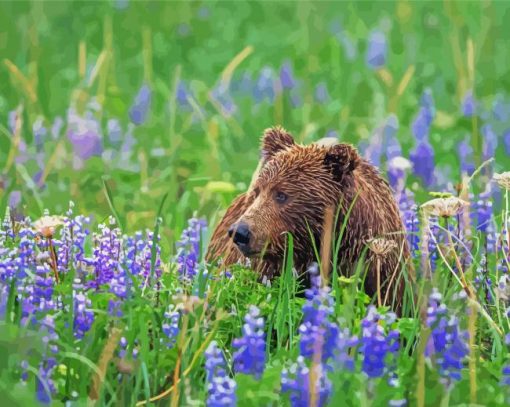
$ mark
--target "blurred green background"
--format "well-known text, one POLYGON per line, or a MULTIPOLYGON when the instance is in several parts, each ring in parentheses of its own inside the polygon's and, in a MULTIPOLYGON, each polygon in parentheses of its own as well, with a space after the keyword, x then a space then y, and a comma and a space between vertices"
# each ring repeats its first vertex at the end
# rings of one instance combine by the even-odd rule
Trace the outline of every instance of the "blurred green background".
MULTIPOLYGON (((384 124, 390 114, 395 114, 399 121, 398 137, 405 155, 416 145, 410 126, 419 108, 421 94, 429 87, 435 100, 436 114, 429 139, 436 152, 436 165, 445 179, 455 183, 460 180, 457 144, 468 136, 479 164, 483 142, 476 119, 463 117, 460 103, 471 88, 479 103, 489 109, 495 100, 506 98, 510 85, 508 44, 510 8, 506 2, 483 1, 473 2, 168 2, 142 1, 83 2, 0 2, 0 208, 14 201, 18 212, 38 218, 45 207, 56 214, 65 211, 70 199, 76 203, 76 212, 93 213, 98 221, 111 214, 103 182, 110 187, 114 205, 126 230, 152 227, 162 196, 169 193, 164 212, 163 235, 166 242, 173 242, 194 212, 212 220, 248 185, 259 158, 258 145, 263 129, 276 124, 284 125, 300 142, 308 143, 330 134, 363 147, 370 143, 374 130, 384 124), (76 159, 77 151, 69 132, 72 126, 92 126, 100 142, 100 151, 81 161, 76 159), (387 56, 384 64, 376 69, 366 62, 367 45, 372 32, 381 32, 387 40, 387 56), (143 85, 151 97, 142 122, 135 124, 130 112, 143 85), (57 117, 64 119, 60 130, 51 131, 57 117), (75 117, 89 117, 84 124, 75 117), (11 121, 15 110, 19 121, 11 121)), ((496 169, 509 161, 504 148, 497 148, 496 169)), ((425 194, 417 183, 414 188, 418 194, 425 194)))

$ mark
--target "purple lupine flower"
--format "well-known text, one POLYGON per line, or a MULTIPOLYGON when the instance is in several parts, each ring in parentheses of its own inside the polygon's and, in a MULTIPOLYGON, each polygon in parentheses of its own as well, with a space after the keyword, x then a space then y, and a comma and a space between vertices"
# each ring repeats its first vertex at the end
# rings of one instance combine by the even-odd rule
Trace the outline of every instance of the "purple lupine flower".
POLYGON ((419 230, 420 223, 418 213, 418 208, 415 202, 413 192, 405 188, 398 201, 400 211, 406 230, 406 234, 412 254, 416 254, 419 250, 419 245, 420 241, 419 230))
MULTIPOLYGON (((173 310, 173 307, 169 306, 166 312, 165 310, 164 317, 165 319, 162 325, 162 331, 166 337, 165 344, 168 348, 172 348, 174 346, 177 336, 180 333, 179 326, 180 315, 178 311, 173 310)), ((161 340, 163 341, 163 337, 161 340)))
POLYGON ((510 129, 506 129, 503 136, 503 141, 505 149, 505 153, 508 155, 510 155, 510 129))
POLYGON ((180 241, 176 244, 178 251, 177 258, 178 270, 180 278, 187 280, 192 280, 195 275, 197 274, 201 253, 202 236, 206 229, 206 221, 193 218, 188 221, 188 227, 182 232, 180 241))
POLYGON ((234 339, 233 346, 236 351, 234 354, 234 370, 241 373, 250 374, 259 379, 264 371, 266 359, 265 350, 266 346, 264 328, 264 320, 260 315, 260 311, 256 306, 250 305, 249 311, 245 317, 245 323, 243 326, 243 336, 238 339, 234 339))
POLYGON ((454 316, 448 316, 448 309, 442 300, 442 296, 435 287, 429 298, 429 306, 427 310, 427 324, 431 329, 431 334, 425 355, 428 357, 434 355, 439 368, 439 372, 442 377, 445 384, 450 384, 452 380, 457 381, 461 379, 461 372, 464 360, 469 352, 467 344, 468 338, 468 333, 460 330, 458 318, 454 316))
POLYGON ((13 110, 8 112, 8 126, 11 133, 11 134, 15 135, 17 121, 19 120, 18 110, 13 110))
POLYGON ((259 103, 263 102, 266 98, 271 104, 274 100, 276 95, 275 91, 274 82, 274 73, 271 67, 264 67, 261 71, 259 77, 253 90, 253 96, 256 102, 259 103))
MULTIPOLYGON (((381 157, 383 148, 384 136, 384 131, 383 127, 379 127, 374 130, 372 135, 371 135, 369 144, 364 148, 363 154, 366 159, 376 167, 381 167, 381 157)), ((363 146, 361 146, 359 151, 363 151, 363 146)))
POLYGON ((384 33, 380 31, 375 31, 370 34, 368 41, 366 56, 366 62, 369 67, 376 69, 381 67, 386 64, 387 52, 387 42, 386 37, 384 33))
POLYGON ((370 378, 382 377, 386 373, 391 372, 390 366, 387 364, 387 360, 391 355, 395 356, 399 348, 399 332, 396 330, 390 330, 386 336, 383 326, 378 323, 382 318, 374 306, 369 306, 366 317, 361 321, 362 334, 360 350, 363 355, 362 371, 370 378))
POLYGON ((120 318, 124 315, 122 309, 122 305, 123 305, 122 301, 118 300, 110 299, 108 302, 108 307, 107 312, 108 310, 108 315, 115 318, 120 318))
MULTIPOLYGON (((54 310, 56 306, 53 300, 53 287, 54 283, 51 274, 51 269, 47 263, 43 263, 43 264, 35 266, 35 272, 33 284, 27 284, 23 287, 20 287, 23 299, 22 302, 22 317, 21 322, 24 327, 30 323, 34 325, 38 324, 40 315, 46 313, 47 311, 54 310)), ((48 260, 40 257, 41 262, 48 260)), ((46 255, 47 255, 47 252, 41 252, 46 255)))
POLYGON ((7 302, 9 295, 9 287, 5 284, 2 281, 2 276, 0 273, 0 320, 4 320, 7 307, 7 302))
POLYGON ((354 361, 353 356, 349 355, 349 350, 359 344, 359 340, 356 336, 352 335, 348 328, 344 328, 343 330, 339 330, 336 338, 336 342, 333 350, 334 354, 335 367, 342 370, 347 370, 352 372, 354 369, 354 361))
POLYGON ((321 82, 316 86, 315 91, 315 99, 317 103, 322 104, 329 102, 330 98, 326 83, 325 82, 321 82))
POLYGON ((36 266, 36 260, 35 253, 36 247, 34 237, 35 239, 35 232, 27 225, 31 223, 30 222, 28 224, 23 226, 18 233, 20 239, 18 245, 18 257, 16 258, 17 272, 17 278, 22 279, 28 275, 26 271, 30 271, 36 266))
POLYGON ((119 120, 117 119, 109 119, 107 123, 107 131, 108 139, 111 144, 115 146, 119 145, 122 140, 122 128, 119 120))
POLYGON ((411 162, 405 158, 400 156, 396 156, 388 161, 387 166, 387 170, 388 178, 390 185, 398 197, 402 193, 405 187, 407 175, 408 171, 412 168, 411 162))
POLYGON ((22 196, 21 191, 17 190, 13 190, 9 195, 8 202, 8 207, 12 209, 14 209, 18 208, 21 202, 22 196))
POLYGON ((315 262, 309 269, 311 284, 311 288, 305 291, 305 295, 307 299, 303 307, 303 321, 299 327, 300 339, 300 354, 306 358, 312 359, 315 354, 320 353, 322 362, 326 362, 333 354, 335 346, 334 345, 338 335, 339 329, 337 325, 329 320, 333 313, 333 297, 331 296, 329 287, 321 287, 320 278, 317 264, 315 262))
POLYGON ((433 148, 427 140, 421 140, 418 144, 414 150, 410 154, 410 160, 413 164, 413 170, 414 174, 420 178, 423 182, 426 187, 430 187, 434 182, 435 179, 434 172, 435 165, 434 160, 434 152, 433 148))
POLYGON ((498 143, 498 138, 496 134, 493 130, 491 124, 487 124, 482 127, 481 132, 483 136, 483 142, 484 140, 483 149, 483 156, 485 160, 493 157, 495 153, 498 143))
POLYGON ((54 120, 54 121, 51 128, 51 135, 53 140, 57 140, 59 137, 62 129, 64 125, 64 121, 61 116, 57 116, 54 120))
POLYGON ((474 98, 473 92, 472 90, 468 90, 464 96, 462 104, 462 112, 465 117, 471 117, 475 115, 476 113, 477 108, 477 104, 474 98))
POLYGON ((182 80, 180 80, 177 86, 176 93, 176 100, 178 104, 181 108, 184 108, 191 109, 191 106, 188 99, 192 97, 192 95, 189 89, 187 84, 182 80))
POLYGON ((205 20, 209 18, 211 14, 210 8, 206 6, 201 6, 197 11, 197 15, 201 20, 205 20))
POLYGON ((183 23, 182 23, 178 25, 177 30, 178 35, 184 37, 188 36, 191 32, 191 28, 189 24, 183 23))
POLYGON ((208 393, 206 403, 206 407, 221 407, 236 406, 236 382, 227 375, 225 361, 223 355, 216 342, 217 341, 212 341, 205 352, 206 362, 206 371, 207 389, 208 393))
POLYGON ((102 149, 102 135, 99 121, 95 118, 93 112, 89 110, 86 111, 83 116, 78 114, 74 108, 70 108, 68 111, 68 129, 67 134, 68 138, 72 144, 75 156, 82 160, 86 160, 93 156, 97 156, 101 155, 102 149))
POLYGON ((146 121, 149 110, 151 104, 152 92, 148 84, 144 83, 139 90, 129 111, 129 116, 132 122, 136 125, 142 125, 146 121))
POLYGON ((316 396, 317 406, 325 406, 329 399, 331 392, 332 385, 327 376, 326 372, 323 368, 322 364, 313 364, 310 369, 307 365, 304 356, 298 356, 297 361, 288 368, 282 369, 281 382, 281 392, 289 394, 291 407, 305 407, 309 406, 311 392, 315 392, 316 396), (311 375, 311 369, 314 370, 314 376, 311 375), (316 380, 312 383, 311 376, 316 380))
POLYGON ((415 138, 418 142, 420 141, 427 140, 430 132, 430 128, 434 118, 435 114, 435 110, 433 97, 432 93, 430 89, 426 89, 423 93, 420 100, 420 109, 412 124, 412 131, 415 138))
POLYGON ((493 211, 492 206, 492 197, 491 192, 489 187, 487 190, 483 192, 479 195, 479 199, 475 202, 474 207, 473 213, 476 217, 477 230, 478 230, 485 234, 495 231, 491 224, 492 220, 493 211))
POLYGON ((229 92, 228 87, 224 83, 220 83, 219 85, 214 88, 211 92, 211 98, 216 101, 219 105, 223 113, 226 117, 230 117, 236 112, 237 108, 229 92))
POLYGON ((330 27, 330 31, 334 36, 337 41, 341 44, 346 58, 348 61, 352 61, 356 58, 357 54, 357 44, 353 42, 353 41, 343 29, 340 23, 336 21, 332 23, 330 27))
POLYGON ((302 97, 300 89, 296 87, 291 90, 290 94, 290 98, 291 104, 293 108, 298 108, 302 106, 303 104, 303 97, 302 97))
POLYGON ((40 331, 43 335, 42 339, 45 346, 44 351, 43 358, 39 364, 38 375, 36 378, 36 396, 39 402, 46 404, 50 404, 52 395, 56 393, 56 388, 52 377, 57 364, 55 356, 58 354, 58 348, 55 344, 59 337, 55 330, 55 322, 53 316, 46 315, 40 322, 40 331))
POLYGON ((253 86, 254 86, 252 78, 250 73, 244 72, 240 79, 236 79, 231 82, 231 90, 233 95, 247 96, 251 96, 253 86))
POLYGON ((475 168, 473 160, 473 149, 470 144, 467 140, 462 140, 458 146, 458 152, 460 160, 461 171, 469 175, 473 172, 475 168))
POLYGON ((397 137, 397 133, 399 128, 399 124, 397 116, 393 114, 389 115, 383 128, 383 144, 385 147, 387 160, 392 160, 393 158, 402 156, 402 149, 397 137))
POLYGON ((506 103, 501 95, 497 95, 499 96, 493 101, 493 108, 492 108, 494 116, 495 119, 502 122, 507 122, 510 118, 510 103, 506 103))
POLYGON ((109 217, 109 224, 111 227, 101 223, 98 227, 100 232, 94 236, 95 243, 94 254, 95 284, 98 285, 106 284, 111 282, 118 270, 121 251, 120 229, 113 227, 115 225, 115 221, 113 217, 109 217))
POLYGON ((91 300, 87 296, 86 292, 80 292, 74 294, 74 313, 73 330, 75 338, 82 339, 87 332, 89 331, 94 321, 94 313, 91 309, 91 300))
POLYGON ((287 61, 281 66, 280 71, 280 82, 283 89, 293 89, 296 83, 294 77, 291 62, 287 61))
POLYGON ((32 126, 32 128, 34 140, 35 145, 39 148, 43 145, 44 141, 45 138, 48 132, 44 125, 44 120, 40 117, 38 117, 34 122, 32 126))
POLYGON ((507 364, 502 367, 502 371, 501 384, 506 386, 510 386, 510 364, 507 364))
POLYGON ((128 342, 126 338, 123 336, 122 336, 119 341, 119 345, 120 349, 118 351, 118 356, 120 359, 124 359, 127 353, 128 342))

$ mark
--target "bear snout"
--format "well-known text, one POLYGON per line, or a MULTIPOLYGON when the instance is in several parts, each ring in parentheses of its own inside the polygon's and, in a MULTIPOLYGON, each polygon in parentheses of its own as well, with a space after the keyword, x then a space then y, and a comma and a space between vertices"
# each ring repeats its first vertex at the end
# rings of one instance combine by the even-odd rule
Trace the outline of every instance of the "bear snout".
POLYGON ((239 222, 233 224, 228 231, 228 235, 232 238, 234 243, 236 244, 243 254, 248 255, 250 250, 249 249, 251 234, 248 224, 243 222, 239 222))

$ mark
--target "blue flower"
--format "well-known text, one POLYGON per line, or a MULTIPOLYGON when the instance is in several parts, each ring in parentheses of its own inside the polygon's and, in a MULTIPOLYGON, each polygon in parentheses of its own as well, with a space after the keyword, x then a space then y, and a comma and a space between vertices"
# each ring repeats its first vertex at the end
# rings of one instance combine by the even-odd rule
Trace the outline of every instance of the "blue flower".
POLYGON ((319 104, 323 104, 329 102, 330 98, 326 83, 325 82, 321 82, 316 86, 315 91, 315 99, 319 104))
POLYGON ((293 73, 292 69, 292 65, 287 61, 281 66, 280 71, 280 82, 282 86, 283 89, 293 89, 296 83, 293 73))
POLYGON ((188 221, 188 227, 182 232, 180 241, 176 245, 178 250, 177 257, 179 278, 191 281, 197 273, 201 254, 202 235, 206 229, 206 221, 193 218, 188 221))
POLYGON ((264 371, 266 359, 265 350, 266 346, 264 328, 264 320, 260 315, 260 311, 257 307, 252 305, 249 309, 248 313, 245 317, 245 323, 243 326, 243 337, 233 340, 233 346, 236 351, 234 354, 234 370, 241 373, 250 374, 259 379, 264 371))
POLYGON ((462 140, 458 146, 458 151, 460 159, 461 171, 469 175, 474 171, 475 167, 473 161, 473 149, 470 144, 467 140, 462 140))
POLYGON ((477 104, 474 98, 472 90, 468 90, 464 96, 462 104, 462 111, 464 116, 467 117, 471 117, 475 115, 476 113, 477 104))
POLYGON ((256 102, 260 103, 267 99, 271 104, 274 100, 276 95, 274 85, 274 74, 273 70, 269 67, 264 67, 261 71, 260 75, 256 82, 255 88, 253 90, 253 96, 256 102))
POLYGON ((390 330, 386 336, 383 326, 378 322, 383 318, 377 313, 375 306, 369 306, 366 317, 361 321, 362 335, 360 346, 360 350, 363 355, 362 371, 370 378, 377 378, 382 376, 391 370, 389 365, 386 364, 390 355, 394 355, 398 352, 399 346, 399 332, 395 330, 390 330))
POLYGON ((147 84, 143 84, 139 90, 131 107, 129 111, 129 115, 132 122, 136 125, 141 125, 146 121, 148 112, 150 107, 151 103, 152 92, 150 88, 147 84))
POLYGON ((212 99, 218 103, 221 109, 223 114, 227 117, 232 116, 235 112, 237 108, 229 92, 228 88, 225 84, 221 83, 211 91, 211 95, 212 99))
POLYGON ((505 148, 505 153, 508 155, 510 155, 510 129, 508 129, 504 132, 503 139, 503 140, 505 148))
POLYGON ((483 136, 483 142, 484 140, 483 149, 483 156, 485 160, 493 157, 495 153, 498 142, 498 138, 491 125, 487 124, 482 127, 481 132, 483 136))
POLYGON ((415 202, 412 191, 405 189, 400 196, 398 203, 399 207, 406 230, 407 237, 412 253, 418 252, 420 239, 419 230, 420 223, 418 213, 418 208, 415 202))
POLYGON ((473 205, 474 210, 472 213, 476 216, 476 220, 477 230, 485 234, 489 233, 494 232, 494 228, 492 224, 492 218, 493 212, 492 205, 492 197, 490 189, 489 189, 484 192, 480 193, 479 198, 473 205))
POLYGON ((429 89, 424 91, 420 100, 420 109, 412 125, 412 131, 415 138, 418 142, 422 141, 427 140, 430 130, 431 125, 433 121, 435 114, 435 110, 433 98, 431 90, 429 89))
POLYGON ((467 343, 468 339, 468 333, 460 330, 458 318, 454 316, 449 316, 446 305, 442 301, 442 296, 435 288, 429 298, 429 306, 427 310, 427 324, 431 329, 431 335, 429 339, 429 345, 426 350, 426 356, 430 356, 434 355, 439 368, 439 373, 443 378, 445 383, 449 384, 453 381, 457 381, 461 379, 461 372, 464 360, 469 352, 467 343))
POLYGON ((413 164, 413 170, 414 174, 420 178, 423 182, 426 187, 430 187, 434 182, 435 178, 434 173, 435 164, 434 159, 434 152, 433 148, 428 141, 424 140, 419 142, 415 149, 410 153, 410 159, 413 164))
POLYGON ((166 338, 166 346, 170 348, 174 346, 177 336, 180 332, 179 325, 180 315, 178 311, 173 310, 170 305, 168 309, 164 314, 165 320, 162 325, 162 330, 166 338))
POLYGON ((227 407, 236 405, 236 384, 234 380, 227 375, 225 361, 223 355, 216 342, 212 340, 205 352, 206 362, 205 369, 206 367, 207 393, 208 393, 206 403, 207 407, 227 407))
POLYGON ((281 392, 289 394, 292 407, 309 407, 311 392, 315 393, 317 406, 325 406, 330 396, 332 387, 326 373, 321 364, 315 365, 314 363, 310 369, 307 365, 304 356, 299 356, 296 363, 292 364, 289 368, 284 368, 282 372, 281 381, 281 392), (312 377, 316 380, 311 384, 312 377), (311 369, 315 372, 311 376, 311 369))
POLYGON ((309 270, 311 282, 311 288, 305 291, 305 295, 307 299, 303 307, 303 321, 299 328, 300 338, 300 353, 304 358, 312 359, 315 354, 320 354, 323 362, 326 362, 333 354, 338 333, 338 325, 328 320, 333 313, 333 298, 330 293, 329 287, 321 287, 317 264, 314 263, 309 270))
POLYGON ((87 297, 85 293, 76 293, 74 296, 74 313, 73 330, 75 338, 80 339, 84 337, 85 333, 89 331, 94 321, 94 312, 90 309, 91 305, 91 301, 87 297))
POLYGON ((366 62, 369 67, 374 68, 379 68, 385 65, 387 56, 387 45, 386 36, 380 31, 373 31, 368 39, 368 43, 366 55, 366 62))
POLYGON ((83 115, 78 114, 74 107, 68 110, 68 117, 67 136, 72 144, 75 156, 82 160, 86 160, 93 156, 100 156, 102 152, 102 133, 100 124, 92 110, 86 110, 83 115))
POLYGON ((383 144, 385 147, 387 160, 402 156, 402 149, 397 137, 396 138, 399 127, 399 124, 397 116, 393 114, 389 115, 383 128, 383 144))

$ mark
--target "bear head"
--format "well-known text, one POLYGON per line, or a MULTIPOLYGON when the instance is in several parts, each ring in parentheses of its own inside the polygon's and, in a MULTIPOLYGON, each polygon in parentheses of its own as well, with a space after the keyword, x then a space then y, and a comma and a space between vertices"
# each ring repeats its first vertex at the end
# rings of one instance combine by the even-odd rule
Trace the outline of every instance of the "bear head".
POLYGON ((355 148, 350 145, 341 143, 333 145, 323 144, 319 145, 315 144, 305 146, 296 144, 292 136, 280 126, 265 131, 262 140, 262 167, 250 191, 250 204, 228 231, 229 235, 242 253, 247 257, 272 258, 282 259, 286 249, 287 233, 293 234, 295 255, 309 256, 313 249, 311 238, 320 238, 322 230, 325 210, 332 206, 336 207, 346 194, 352 195, 355 188, 355 171, 361 159, 355 148))

